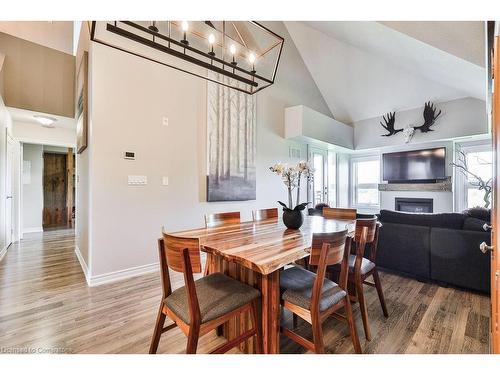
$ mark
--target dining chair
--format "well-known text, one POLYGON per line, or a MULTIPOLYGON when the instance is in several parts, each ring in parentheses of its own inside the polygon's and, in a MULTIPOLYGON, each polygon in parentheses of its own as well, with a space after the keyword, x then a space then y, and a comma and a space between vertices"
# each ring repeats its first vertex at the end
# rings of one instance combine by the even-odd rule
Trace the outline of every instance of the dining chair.
POLYGON ((347 235, 347 229, 341 232, 314 234, 310 254, 310 264, 317 266, 317 272, 314 273, 303 268, 294 266, 283 270, 280 274, 281 305, 295 315, 299 316, 312 325, 313 337, 312 342, 285 327, 280 327, 283 334, 304 347, 316 353, 325 353, 322 324, 328 317, 332 316, 348 324, 355 352, 361 354, 361 348, 347 291, 348 259, 351 240, 347 235), (341 264, 342 273, 338 284, 325 278, 326 266, 335 264, 341 264), (345 307, 345 315, 341 315, 337 311, 345 307))
POLYGON ((240 212, 226 212, 222 213, 206 214, 205 217, 205 224, 207 228, 211 228, 230 225, 235 224, 239 224, 241 221, 240 216, 240 212))
POLYGON ((268 209, 262 209, 254 210, 252 213, 253 217, 253 221, 256 222, 262 221, 270 219, 277 219, 278 217, 278 209, 276 208, 270 208, 268 209))
MULTIPOLYGON (((240 216, 240 212, 226 212, 222 213, 206 214, 205 217, 205 224, 206 228, 213 228, 226 226, 235 224, 239 224, 241 221, 240 216)), ((212 258, 211 254, 207 253, 206 258, 204 276, 208 275, 211 271, 212 258)))
MULTIPOLYGON (((368 317, 366 300, 365 299, 363 285, 368 285, 376 288, 384 316, 388 318, 388 312, 384 298, 382 286, 375 262, 378 243, 378 235, 380 226, 376 217, 371 219, 360 219, 356 220, 355 241, 352 247, 352 252, 349 256, 349 272, 348 283, 352 301, 359 302, 365 335, 366 340, 370 341, 372 337, 368 317), (369 247, 368 258, 364 258, 367 247, 369 247), (373 277, 374 283, 366 280, 371 276, 373 277), (363 231, 368 231, 365 239, 363 236, 363 231)), ((331 280, 336 280, 342 274, 338 267, 333 266, 327 269, 327 273, 333 276, 331 280)))
POLYGON ((260 297, 260 292, 250 286, 233 279, 221 273, 214 273, 194 281, 193 273, 201 273, 201 263, 199 243, 198 239, 183 238, 164 234, 158 242, 162 287, 162 296, 149 352, 151 354, 156 354, 161 334, 177 326, 188 337, 186 353, 195 354, 197 349, 198 339, 236 316, 249 312, 252 318, 252 328, 223 344, 210 353, 222 354, 251 337, 256 335, 256 349, 257 353, 262 353, 262 334, 257 310, 260 297), (185 286, 172 291, 169 273, 170 269, 184 274, 185 286), (167 316, 174 322, 164 328, 164 323, 167 316))
POLYGON ((328 219, 351 220, 355 220, 356 218, 357 211, 356 209, 344 208, 336 208, 324 207, 323 210, 323 217, 327 218, 328 219))

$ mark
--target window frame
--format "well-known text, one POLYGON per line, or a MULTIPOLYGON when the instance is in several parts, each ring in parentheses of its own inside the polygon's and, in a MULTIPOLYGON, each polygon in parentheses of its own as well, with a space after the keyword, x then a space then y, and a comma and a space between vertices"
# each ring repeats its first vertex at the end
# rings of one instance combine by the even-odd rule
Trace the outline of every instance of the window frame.
MULTIPOLYGON (((468 191, 472 186, 464 174, 454 167, 453 170, 455 186, 454 191, 454 212, 461 212, 468 209, 468 191)), ((470 153, 490 151, 493 152, 491 140, 487 140, 485 141, 479 141, 468 143, 456 143, 453 159, 455 163, 457 159, 457 153, 459 150, 465 153, 466 155, 470 153)))
POLYGON ((374 210, 380 209, 381 199, 380 192, 378 186, 381 182, 381 160, 380 155, 376 154, 369 155, 351 156, 350 161, 350 197, 351 207, 359 209, 374 210), (357 184, 357 164, 361 162, 366 162, 368 161, 377 161, 379 164, 379 177, 377 183, 369 183, 357 184), (357 192, 359 188, 372 189, 377 189, 378 204, 366 204, 358 202, 357 192))
POLYGON ((338 155, 336 151, 331 150, 327 150, 327 191, 328 189, 327 198, 328 204, 332 207, 337 207, 338 197, 338 161, 337 157, 338 155), (334 168, 334 173, 329 173, 332 172, 331 166, 333 164, 334 168), (329 186, 333 186, 332 190, 329 186), (329 163, 331 161, 334 163, 329 163))

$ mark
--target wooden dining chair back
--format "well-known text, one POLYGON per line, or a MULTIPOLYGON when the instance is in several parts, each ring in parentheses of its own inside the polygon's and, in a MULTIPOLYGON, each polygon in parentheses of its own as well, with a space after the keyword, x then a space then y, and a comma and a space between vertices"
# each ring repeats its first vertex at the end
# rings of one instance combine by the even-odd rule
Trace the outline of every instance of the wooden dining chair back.
MULTIPOLYGON (((200 244, 198 239, 185 238, 164 234, 163 237, 163 251, 160 251, 160 260, 161 264, 167 266, 174 271, 184 273, 188 272, 193 273, 200 273, 201 271, 200 244), (184 253, 187 249, 189 256, 189 261, 191 269, 186 269, 186 259, 184 253)), ((163 266, 160 272, 164 272, 163 266)))
POLYGON ((205 217, 205 223, 207 228, 211 228, 224 226, 238 224, 241 222, 240 216, 240 212, 226 212, 222 213, 206 214, 205 217))
POLYGON ((310 254, 309 265, 320 267, 341 263, 343 257, 347 235, 347 230, 339 232, 331 233, 317 233, 313 234, 310 254), (324 252, 324 264, 320 264, 321 257, 324 252))
POLYGON ((327 218, 328 219, 349 220, 356 220, 357 209, 343 208, 336 208, 324 207, 323 210, 323 217, 327 218))
POLYGON ((278 217, 278 209, 276 208, 270 208, 266 209, 261 209, 255 210, 252 212, 253 216, 253 221, 256 222, 272 219, 277 219, 278 217))
POLYGON ((376 217, 369 219, 356 219, 355 242, 358 243, 362 240, 362 232, 363 228, 367 228, 367 233, 365 245, 373 243, 375 239, 375 235, 377 230, 377 223, 378 219, 376 217))
POLYGON ((347 286, 348 277, 348 261, 351 244, 351 239, 347 237, 347 230, 334 233, 317 233, 313 235, 309 264, 316 267, 316 274, 311 303, 311 312, 315 314, 315 307, 320 305, 321 293, 325 279, 327 266, 341 264, 341 274, 338 285, 341 289, 345 290, 347 286))
POLYGON ((312 244, 310 254, 310 264, 316 267, 316 274, 300 267, 291 267, 281 272, 280 280, 280 286, 283 292, 281 298, 283 307, 292 312, 294 319, 299 316, 312 325, 313 335, 313 343, 286 327, 281 327, 282 334, 315 353, 325 353, 323 338, 322 324, 330 315, 347 323, 349 327, 354 348, 356 353, 361 353, 361 347, 354 322, 350 303, 346 288, 347 284, 348 258, 350 250, 351 238, 347 236, 347 230, 340 232, 333 233, 313 234, 312 244), (327 266, 341 264, 341 280, 336 284, 325 278, 327 266), (345 316, 336 312, 343 308, 346 312, 345 316))
MULTIPOLYGON (((240 216, 240 212, 226 212, 222 213, 206 214, 205 217, 205 224, 206 228, 214 228, 238 224, 241 222, 240 216)), ((204 276, 210 274, 213 270, 213 257, 211 254, 207 254, 206 258, 204 276)))
POLYGON ((261 326, 258 316, 258 302, 260 295, 260 291, 220 273, 215 273, 194 281, 193 273, 201 273, 200 251, 198 239, 185 238, 164 234, 158 241, 162 288, 162 298, 149 351, 151 355, 157 352, 161 334, 177 326, 188 338, 186 353, 191 354, 196 353, 199 338, 212 330, 216 329, 226 322, 249 311, 252 318, 252 328, 215 349, 211 353, 221 354, 237 346, 252 336, 256 336, 256 352, 262 352, 262 343, 261 326), (169 269, 183 273, 185 285, 173 292, 171 288, 169 269), (164 328, 164 323, 167 315, 174 323, 164 328))

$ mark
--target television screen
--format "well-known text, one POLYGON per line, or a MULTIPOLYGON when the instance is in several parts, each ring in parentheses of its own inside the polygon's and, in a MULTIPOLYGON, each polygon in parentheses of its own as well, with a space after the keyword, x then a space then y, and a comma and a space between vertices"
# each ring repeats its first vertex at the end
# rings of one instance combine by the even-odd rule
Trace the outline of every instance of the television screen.
POLYGON ((418 150, 403 152, 387 153, 383 155, 383 180, 397 182, 430 180, 445 179, 445 170, 446 148, 436 148, 434 149, 418 150))

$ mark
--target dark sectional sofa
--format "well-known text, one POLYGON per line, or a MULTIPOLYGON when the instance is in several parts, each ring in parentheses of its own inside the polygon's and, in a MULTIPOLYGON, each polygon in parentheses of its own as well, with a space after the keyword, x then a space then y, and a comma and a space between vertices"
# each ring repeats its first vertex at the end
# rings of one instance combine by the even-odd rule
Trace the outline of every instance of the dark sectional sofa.
POLYGON ((379 217, 381 224, 377 255, 377 265, 382 268, 395 271, 409 275, 421 280, 429 280, 486 293, 490 292, 490 255, 482 253, 479 249, 479 244, 484 241, 490 244, 490 233, 485 231, 482 227, 485 222, 483 218, 473 217, 466 213, 418 214, 407 213, 385 210, 381 210, 379 217))

